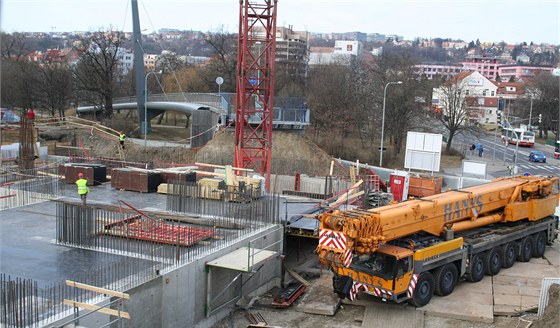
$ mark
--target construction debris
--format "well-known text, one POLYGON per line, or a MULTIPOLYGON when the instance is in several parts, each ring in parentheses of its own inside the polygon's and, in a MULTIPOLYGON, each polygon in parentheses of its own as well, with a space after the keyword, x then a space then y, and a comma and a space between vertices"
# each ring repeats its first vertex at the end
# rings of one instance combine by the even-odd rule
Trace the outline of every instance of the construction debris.
POLYGON ((272 305, 277 308, 286 308, 290 306, 305 290, 307 286, 300 282, 291 282, 286 286, 282 289, 272 302, 272 305))

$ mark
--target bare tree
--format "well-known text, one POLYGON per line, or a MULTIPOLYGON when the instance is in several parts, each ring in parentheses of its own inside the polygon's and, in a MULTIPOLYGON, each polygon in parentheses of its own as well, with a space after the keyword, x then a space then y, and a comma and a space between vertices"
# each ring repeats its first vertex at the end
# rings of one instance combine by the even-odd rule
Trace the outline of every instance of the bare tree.
POLYGON ((237 35, 225 32, 223 26, 215 32, 208 33, 205 41, 211 46, 214 51, 214 54, 205 67, 205 70, 201 71, 201 75, 208 85, 212 85, 215 86, 215 81, 216 77, 221 76, 224 78, 224 82, 221 87, 222 91, 231 92, 235 92, 237 75, 237 56, 238 52, 237 45, 238 40, 237 35))
POLYGON ((409 52, 392 52, 388 49, 381 57, 374 68, 372 73, 375 86, 375 90, 377 107, 374 115, 378 118, 378 127, 381 126, 383 99, 385 87, 389 82, 396 82, 401 81, 403 85, 388 87, 386 96, 385 127, 387 138, 393 146, 392 151, 393 156, 396 156, 403 148, 406 136, 406 132, 413 129, 417 124, 421 113, 422 105, 417 99, 425 99, 427 95, 423 86, 426 81, 419 80, 414 67, 416 60, 409 52))
POLYGON ((9 34, 2 32, 0 32, 1 59, 15 62, 19 62, 24 60, 24 56, 28 54, 31 50, 29 48, 27 44, 25 35, 22 33, 17 33, 9 34))
POLYGON ((548 132, 550 131, 554 133, 556 130, 555 136, 556 140, 560 139, 558 131, 560 128, 560 116, 558 107, 560 94, 559 92, 560 88, 559 84, 560 82, 560 78, 546 73, 539 74, 530 82, 528 90, 533 90, 533 118, 534 116, 533 122, 538 120, 538 115, 542 113, 542 121, 539 125, 539 132, 541 139, 543 136, 548 139, 548 132))
POLYGON ((29 51, 26 41, 25 35, 18 33, 11 34, 1 33, 0 37, 1 43, 1 58, 0 62, 1 66, 1 96, 2 106, 28 108, 32 108, 35 101, 36 95, 34 87, 36 86, 36 64, 27 60, 25 56, 28 55, 29 51))
POLYGON ((452 79, 443 84, 440 88, 434 89, 434 95, 438 100, 438 108, 436 111, 436 116, 448 131, 448 135, 446 147, 446 154, 450 151, 453 139, 456 135, 464 130, 468 129, 468 102, 465 93, 466 89, 463 85, 460 80, 452 79))
POLYGON ((355 72, 347 65, 343 63, 334 63, 315 68, 310 74, 310 79, 306 98, 311 111, 312 121, 312 125, 317 137, 320 135, 326 136, 328 141, 326 146, 330 148, 329 151, 336 156, 343 156, 345 150, 344 143, 344 139, 363 125, 363 117, 368 115, 362 112, 363 107, 359 103, 359 95, 358 91, 355 87, 355 72))
POLYGON ((73 83, 71 69, 65 64, 46 64, 37 67, 38 77, 37 89, 38 97, 37 101, 38 105, 47 109, 52 117, 58 113, 59 117, 65 117, 65 110, 73 96, 73 83))
POLYGON ((112 105, 115 87, 116 82, 121 71, 118 54, 125 39, 124 32, 109 30, 107 31, 98 31, 81 38, 76 44, 75 48, 80 54, 80 58, 74 73, 78 89, 81 96, 90 98, 89 100, 103 108, 103 117, 112 117, 112 105))

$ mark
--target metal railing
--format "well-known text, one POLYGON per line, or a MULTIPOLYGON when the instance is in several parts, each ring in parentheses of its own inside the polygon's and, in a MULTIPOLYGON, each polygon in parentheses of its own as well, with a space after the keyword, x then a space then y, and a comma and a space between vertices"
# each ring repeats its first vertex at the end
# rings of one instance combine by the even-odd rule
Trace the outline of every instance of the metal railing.
POLYGON ((0 172, 0 210, 32 204, 50 200, 58 198, 62 196, 62 189, 58 173, 58 162, 53 163, 47 163, 43 165, 38 165, 32 169, 24 170, 14 167, 3 167, 0 172))

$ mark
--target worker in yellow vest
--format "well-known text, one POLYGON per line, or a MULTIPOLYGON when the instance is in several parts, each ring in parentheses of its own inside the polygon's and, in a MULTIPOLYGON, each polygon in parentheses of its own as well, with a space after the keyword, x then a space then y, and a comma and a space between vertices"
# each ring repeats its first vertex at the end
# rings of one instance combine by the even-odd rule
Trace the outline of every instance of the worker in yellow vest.
POLYGON ((87 185, 87 181, 84 177, 83 173, 79 173, 78 176, 79 179, 76 182, 76 183, 78 190, 78 194, 79 194, 82 201, 82 205, 84 206, 86 205, 86 201, 87 195, 89 192, 89 188, 87 185))
POLYGON ((119 140, 120 146, 124 151, 125 146, 124 145, 125 139, 126 137, 123 131, 120 131, 119 134, 119 140))

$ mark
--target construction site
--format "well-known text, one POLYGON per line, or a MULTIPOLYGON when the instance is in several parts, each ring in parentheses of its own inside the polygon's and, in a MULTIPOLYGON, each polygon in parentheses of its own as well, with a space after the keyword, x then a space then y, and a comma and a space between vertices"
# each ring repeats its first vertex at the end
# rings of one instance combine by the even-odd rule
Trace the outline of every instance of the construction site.
MULTIPOLYGON (((280 132, 274 125, 274 63, 276 2, 252 3, 241 1, 238 76, 234 116, 223 119, 224 112, 198 103, 184 111, 193 118, 182 127, 151 124, 172 105, 138 100, 130 110, 138 122, 120 121, 117 114, 101 123, 96 117, 96 107, 58 118, 22 114, 18 123, 2 125, 0 187, 0 322, 3 327, 427 327, 557 327, 559 323, 560 245, 558 241, 559 177, 549 176, 511 176, 493 179, 439 173, 442 135, 414 133, 419 148, 411 149, 421 160, 437 158, 437 165, 421 172, 383 168, 353 160, 335 159, 310 142, 298 128, 280 132), (199 144, 191 139, 204 133, 212 135, 199 144)), ((142 69, 137 79, 147 77, 142 69)))
MULTIPOLYGON (((354 246, 352 254, 355 264, 364 252, 384 253, 384 243, 369 246, 360 238, 384 240, 388 246, 395 235, 417 239, 419 252, 425 234, 402 232, 394 234, 385 222, 380 236, 375 238, 368 215, 381 214, 399 205, 402 195, 394 184, 396 171, 332 158, 315 148, 316 166, 325 166, 326 174, 271 175, 269 192, 263 178, 250 169, 198 161, 198 156, 208 156, 203 147, 190 154, 191 163, 171 163, 158 160, 158 152, 191 153, 188 148, 158 146, 155 133, 147 151, 140 140, 127 139, 124 149, 119 148, 118 132, 93 122, 69 118, 64 121, 36 119, 32 121, 23 116, 19 127, 8 125, 3 130, 1 190, 1 217, 2 325, 8 327, 58 327, 72 324, 87 327, 118 325, 130 327, 299 327, 324 326, 373 327, 379 325, 421 327, 508 327, 558 323, 557 284, 560 265, 560 248, 555 236, 557 225, 546 222, 547 229, 531 223, 532 245, 525 256, 525 230, 516 231, 513 263, 498 256, 501 272, 470 272, 472 265, 460 265, 448 275, 455 290, 448 296, 428 285, 428 304, 393 301, 389 285, 357 285, 355 294, 333 289, 333 279, 356 265, 348 263, 348 253, 328 234, 337 234, 354 246), (74 184, 81 172, 90 187, 86 206, 81 203, 74 184), (41 145, 36 140, 55 131, 69 136, 66 141, 41 145), (149 161, 132 161, 127 157, 153 151, 149 161), (357 224, 363 227, 358 235, 346 229, 357 224), (10 139, 19 141, 19 150, 7 144, 10 139), (344 223, 351 218, 365 221, 360 223, 344 223), (539 237, 545 234, 545 249, 539 237)), ((545 178, 499 182, 440 174, 410 174, 407 199, 418 198, 401 203, 408 208, 442 202, 470 194, 482 195, 475 202, 478 212, 489 205, 499 211, 491 225, 514 214, 505 208, 529 204, 528 191, 533 193, 544 213, 529 209, 521 211, 523 217, 553 218, 558 204, 557 179, 545 178), (495 193, 506 202, 497 205, 490 201, 495 193), (518 184, 524 187, 523 198, 514 195, 518 184), (444 190, 459 190, 459 196, 450 194, 444 190)), ((470 222, 472 213, 461 209, 457 217, 436 213, 426 218, 437 220, 470 222)), ((231 131, 225 131, 206 144, 212 150, 224 137, 231 144, 231 131)), ((494 247, 506 248, 504 241, 483 250, 488 258, 494 247)), ((295 134, 302 142, 288 147, 305 149, 305 139, 295 134)), ((234 154, 220 143, 226 157, 234 154)), ((448 250, 440 255, 428 259, 447 257, 448 250)), ((417 229, 427 231, 428 221, 417 229)), ((474 222, 483 222, 483 213, 474 222)), ((407 218, 406 211, 396 217, 407 218)))

